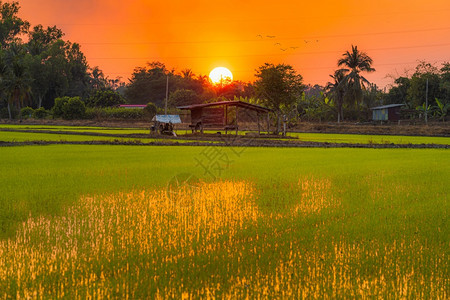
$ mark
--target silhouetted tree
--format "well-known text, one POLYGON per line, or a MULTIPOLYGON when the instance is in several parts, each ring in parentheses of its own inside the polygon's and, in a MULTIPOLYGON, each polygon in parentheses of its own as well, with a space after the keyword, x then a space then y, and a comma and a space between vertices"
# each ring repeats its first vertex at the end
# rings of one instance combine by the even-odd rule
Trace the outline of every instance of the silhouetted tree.
POLYGON ((170 94, 169 101, 170 105, 175 107, 178 106, 197 104, 201 103, 201 97, 195 92, 191 90, 181 89, 180 89, 170 94))
POLYGON ((345 72, 345 81, 346 91, 345 95, 349 100, 349 102, 353 102, 355 106, 362 101, 363 96, 362 91, 369 82, 366 78, 361 75, 362 72, 373 72, 376 70, 372 66, 373 60, 364 52, 359 51, 356 46, 352 46, 352 50, 344 53, 342 58, 338 60, 338 66, 343 67, 343 72, 345 72))
POLYGON ((334 82, 328 82, 326 89, 330 96, 334 101, 336 106, 337 114, 337 123, 344 119, 343 110, 344 99, 347 88, 346 84, 347 82, 345 78, 347 71, 342 69, 339 69, 335 71, 334 75, 330 75, 334 82))
POLYGON ((28 67, 25 62, 26 51, 23 45, 13 41, 3 53, 3 60, 2 58, 3 69, 1 81, 1 87, 4 91, 7 100, 9 117, 11 119, 12 117, 10 108, 14 105, 19 112, 24 103, 24 102, 30 99, 30 96, 32 79, 29 72, 28 67))
POLYGON ((300 98, 304 87, 302 81, 303 79, 301 75, 296 72, 292 66, 284 64, 280 64, 276 65, 267 63, 262 66, 260 66, 255 75, 257 79, 255 82, 255 89, 258 96, 267 107, 273 109, 277 116, 277 134, 280 130, 281 116, 291 111, 300 98))
POLYGON ((19 35, 27 32, 30 25, 27 21, 22 20, 18 15, 20 7, 19 2, 14 1, 12 2, 6 2, 0 1, 0 44, 2 48, 6 48, 8 44, 17 40, 19 35))

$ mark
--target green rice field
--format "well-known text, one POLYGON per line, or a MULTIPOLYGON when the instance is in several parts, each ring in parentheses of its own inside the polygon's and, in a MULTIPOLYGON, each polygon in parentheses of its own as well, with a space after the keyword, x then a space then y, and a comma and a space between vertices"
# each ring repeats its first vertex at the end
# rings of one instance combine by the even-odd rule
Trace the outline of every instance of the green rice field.
POLYGON ((449 194, 450 156, 447 149, 262 148, 166 146, 78 145, 0 147, 0 299, 106 298, 155 299, 237 298, 262 299, 270 298, 448 299, 450 288, 450 233, 448 219, 450 212, 449 194))
POLYGON ((142 138, 124 137, 106 136, 90 135, 86 135, 51 133, 45 133, 35 132, 31 133, 27 132, 0 132, 0 141, 7 142, 28 142, 33 141, 66 142, 76 142, 99 141, 104 141, 125 143, 130 142, 148 143, 157 142, 163 142, 168 144, 176 142, 179 143, 184 143, 189 141, 182 140, 178 140, 165 138, 142 138))
POLYGON ((297 137, 301 141, 321 142, 336 143, 363 144, 435 144, 450 145, 450 137, 438 137, 416 136, 407 136, 385 135, 369 135, 347 134, 316 133, 288 133, 288 136, 297 137))
MULTIPOLYGON (((162 140, 155 137, 150 138, 149 129, 139 128, 94 127, 84 126, 54 126, 32 125, 3 125, 0 125, 0 141, 12 142, 37 141, 111 141, 119 138, 110 135, 121 135, 120 140, 127 141, 138 141, 146 143, 162 140), (148 135, 148 138, 123 137, 129 135, 137 135, 135 134, 148 135), (14 132, 8 131, 1 131, 4 130, 15 130, 14 132), (106 136, 100 136, 97 134, 103 134, 106 136)), ((318 133, 296 133, 292 132, 287 134, 288 137, 295 138, 290 142, 310 142, 333 143, 362 144, 431 144, 450 145, 450 137, 408 136, 384 135, 340 134, 318 133)), ((177 133, 180 137, 191 132, 188 130, 176 130, 177 133)), ((225 131, 204 131, 209 135, 218 132, 225 133, 225 131)), ((244 135, 248 132, 242 131, 239 135, 244 135)), ((183 139, 176 139, 181 143, 183 139)), ((201 135, 197 139, 202 140, 201 135)), ((168 142, 173 142, 173 139, 168 142)))

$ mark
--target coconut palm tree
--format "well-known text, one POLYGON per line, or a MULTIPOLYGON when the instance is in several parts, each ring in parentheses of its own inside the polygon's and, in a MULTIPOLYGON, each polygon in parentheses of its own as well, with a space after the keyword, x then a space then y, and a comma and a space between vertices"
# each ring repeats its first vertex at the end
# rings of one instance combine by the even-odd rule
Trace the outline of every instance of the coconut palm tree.
POLYGON ((339 123, 343 118, 343 105, 346 89, 346 75, 347 71, 343 69, 339 69, 335 71, 334 75, 330 75, 331 78, 333 78, 333 82, 328 82, 326 87, 326 91, 331 94, 331 98, 335 101, 337 110, 337 122, 339 123))
POLYGON ((362 91, 369 83, 369 81, 359 73, 364 72, 373 72, 376 70, 372 66, 373 60, 364 52, 359 51, 357 47, 352 45, 352 51, 350 52, 348 51, 344 53, 342 58, 338 62, 338 67, 345 67, 341 70, 343 70, 347 73, 345 77, 346 84, 347 88, 346 97, 348 97, 350 101, 353 101, 355 105, 363 99, 362 91))
POLYGON ((192 70, 190 69, 185 69, 181 71, 181 73, 183 77, 183 78, 188 79, 192 79, 194 76, 194 74, 192 70))

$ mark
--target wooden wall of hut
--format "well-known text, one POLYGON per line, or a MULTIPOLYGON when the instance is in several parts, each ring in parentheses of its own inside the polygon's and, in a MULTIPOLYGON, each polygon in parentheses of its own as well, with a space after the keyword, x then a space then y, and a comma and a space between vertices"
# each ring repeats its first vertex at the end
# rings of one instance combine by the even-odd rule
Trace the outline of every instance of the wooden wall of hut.
POLYGON ((198 123, 202 121, 202 108, 191 109, 191 123, 192 125, 196 125, 198 123))
POLYGON ((224 108, 222 107, 205 107, 204 109, 203 107, 202 118, 202 124, 205 125, 215 125, 222 126, 225 124, 224 117, 224 108))

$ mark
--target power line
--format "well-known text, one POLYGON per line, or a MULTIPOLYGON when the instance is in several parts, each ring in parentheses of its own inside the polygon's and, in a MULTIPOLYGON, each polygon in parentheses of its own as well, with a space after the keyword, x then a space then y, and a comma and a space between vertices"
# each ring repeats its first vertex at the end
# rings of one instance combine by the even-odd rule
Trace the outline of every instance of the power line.
MULTIPOLYGON (((189 41, 181 41, 159 42, 154 41, 142 42, 81 42, 78 44, 89 45, 163 45, 196 44, 221 43, 234 43, 257 42, 268 42, 268 39, 242 39, 240 40, 219 40, 189 41)), ((439 28, 435 28, 423 29, 411 30, 397 31, 383 32, 361 33, 349 34, 331 35, 327 35, 307 36, 297 37, 277 38, 276 41, 291 41, 295 40, 316 39, 340 38, 344 37, 363 36, 382 35, 397 34, 414 33, 435 31, 450 30, 450 27, 443 27, 439 28)), ((270 40, 271 42, 274 40, 270 40)))
MULTIPOLYGON (((228 16, 223 18, 207 19, 201 20, 197 18, 183 19, 178 18, 169 22, 173 24, 198 23, 214 23, 225 22, 229 23, 232 22, 240 23, 271 22, 285 22, 300 21, 310 19, 317 20, 317 16, 313 15, 302 15, 295 18, 269 18, 265 17, 257 18, 231 18, 228 16)), ((414 11, 403 10, 399 11, 386 11, 382 13, 350 14, 346 15, 338 14, 329 14, 321 15, 322 18, 333 17, 345 18, 364 17, 395 16, 417 14, 423 16, 427 14, 440 13, 444 13, 450 10, 450 8, 438 8, 438 9, 414 11)), ((89 23, 42 23, 42 25, 49 26, 91 26, 95 27, 102 26, 124 26, 129 25, 134 26, 157 25, 167 25, 168 21, 166 20, 160 20, 162 21, 132 22, 115 22, 113 21, 109 23, 105 22, 89 23)))
MULTIPOLYGON (((287 54, 283 53, 269 54, 257 54, 235 55, 219 55, 197 56, 166 56, 144 57, 100 57, 88 58, 95 60, 144 60, 167 59, 195 59, 199 58, 204 59, 212 59, 210 58, 218 59, 223 58, 246 57, 260 57, 287 56, 285 55, 292 56, 310 55, 327 54, 342 53, 342 50, 331 50, 330 51, 326 51, 308 52, 287 54)), ((425 45, 407 46, 395 47, 379 48, 365 49, 365 51, 379 51, 392 50, 411 49, 424 48, 443 47, 450 46, 450 43, 445 43, 443 44, 425 45)))

